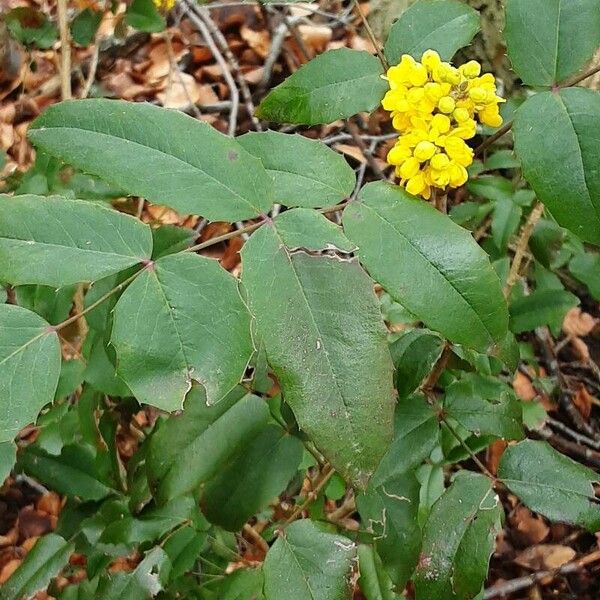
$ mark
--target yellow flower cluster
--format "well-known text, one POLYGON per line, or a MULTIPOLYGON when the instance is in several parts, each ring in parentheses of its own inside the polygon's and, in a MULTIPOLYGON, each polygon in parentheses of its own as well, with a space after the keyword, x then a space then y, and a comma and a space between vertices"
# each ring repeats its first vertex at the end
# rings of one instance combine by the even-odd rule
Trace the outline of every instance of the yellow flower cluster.
POLYGON ((428 50, 423 53, 420 63, 408 55, 403 55, 400 63, 388 69, 386 77, 390 87, 382 102, 383 108, 391 112, 394 127, 401 135, 387 157, 388 162, 396 167, 396 172, 409 193, 430 199, 432 188, 458 187, 464 184, 468 177, 466 168, 473 162, 473 151, 465 141, 476 135, 476 121, 497 128, 503 123, 499 111, 499 103, 506 101, 497 95, 495 77, 491 74, 480 75, 482 66, 473 60, 457 68, 442 60, 436 51, 428 50))
POLYGON ((168 12, 169 11, 175 6, 176 0, 153 0, 153 2, 158 10, 160 10, 164 12, 168 12))

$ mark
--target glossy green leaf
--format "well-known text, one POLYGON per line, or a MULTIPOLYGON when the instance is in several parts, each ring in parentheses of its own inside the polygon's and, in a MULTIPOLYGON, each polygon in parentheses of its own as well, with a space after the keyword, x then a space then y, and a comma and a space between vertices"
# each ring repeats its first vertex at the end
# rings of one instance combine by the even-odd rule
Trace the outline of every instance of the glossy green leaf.
POLYGON ((380 104, 388 85, 381 77, 382 67, 376 57, 364 51, 341 48, 323 53, 304 65, 268 94, 258 108, 257 113, 260 118, 272 121, 312 125, 331 122, 351 116, 359 112, 372 111, 380 104))
POLYGON ((559 329, 568 310, 579 304, 579 299, 573 294, 565 290, 547 289, 545 290, 535 290, 529 295, 520 297, 512 302, 510 308, 510 328, 515 333, 520 333, 526 331, 532 331, 536 328, 545 325, 549 325, 553 331, 559 329))
POLYGON ((396 372, 396 387, 401 398, 413 393, 423 382, 440 356, 444 346, 443 339, 436 334, 424 329, 409 330, 391 345, 390 349, 396 372))
POLYGON ((457 475, 453 484, 434 505, 424 528, 423 543, 415 578, 416 597, 420 600, 466 600, 475 596, 479 593, 486 578, 489 558, 494 548, 496 537, 501 530, 502 506, 487 477, 464 471, 457 475))
POLYGON ((573 258, 569 264, 569 269, 573 276, 585 284, 588 288, 591 294, 596 300, 600 300, 600 254, 594 253, 584 253, 573 258))
POLYGON ((420 485, 412 471, 390 478, 375 487, 371 484, 365 493, 359 495, 356 500, 364 529, 373 534, 377 551, 388 574, 398 589, 403 589, 417 563, 421 546, 421 530, 418 524, 419 495, 420 485))
POLYGON ((334 151, 322 142, 299 135, 285 134, 273 131, 250 132, 238 138, 238 142, 251 154, 261 159, 266 170, 273 178, 275 190, 274 197, 277 202, 289 207, 300 207, 313 208, 334 205, 350 195, 354 189, 356 178, 353 170, 342 155, 334 151))
POLYGON ((60 372, 61 358, 60 347, 57 335, 43 319, 31 311, 13 305, 4 304, 0 306, 0 442, 11 441, 23 427, 34 420, 42 407, 53 401, 60 372))
POLYGON ((163 545, 163 548, 169 557, 172 567, 170 574, 170 579, 173 580, 183 575, 192 569, 207 539, 207 534, 204 532, 198 532, 193 526, 185 526, 180 528, 167 538, 163 545))
POLYGON ((364 545, 360 545, 358 549, 359 568, 360 576, 358 580, 359 587, 366 600, 396 600, 402 598, 393 592, 394 585, 384 569, 380 558, 374 549, 370 546, 364 545))
POLYGON ((512 236, 516 233, 522 216, 522 208, 510 199, 498 199, 495 203, 491 226, 492 232, 492 238, 500 251, 505 253, 512 236))
POLYGON ((521 161, 525 177, 559 224, 573 232, 585 241, 600 244, 600 171, 597 167, 600 156, 596 133, 600 128, 600 93, 582 88, 569 88, 555 92, 544 92, 529 98, 517 111, 513 128, 516 152, 521 161))
POLYGON ((86 46, 92 43, 102 19, 103 13, 101 10, 94 10, 90 8, 86 8, 77 14, 77 16, 71 21, 71 33, 73 41, 77 44, 82 46, 86 46))
POLYGON ((428 457, 438 442, 439 430, 438 418, 434 408, 426 400, 424 396, 415 395, 410 397, 400 398, 396 407, 395 418, 395 432, 393 441, 380 463, 373 477, 371 485, 376 486, 380 485, 388 479, 402 474, 416 467, 428 457))
POLYGON ((83 281, 92 281, 117 272, 150 258, 152 243, 150 228, 134 218, 95 203, 58 197, 44 197, 29 195, 11 197, 0 194, 0 279, 16 285, 23 284, 42 284, 58 287, 83 281))
POLYGON ((599 481, 598 474, 558 452, 545 442, 541 441, 526 440, 506 449, 500 462, 498 474, 504 484, 531 509, 554 521, 569 523, 584 527, 593 532, 600 530, 600 503, 595 496, 593 485, 599 481))
POLYGON ((0 486, 4 482, 9 475, 16 461, 16 444, 12 441, 6 441, 4 442, 0 442, 0 486))
POLYGON ((262 568, 240 568, 226 576, 219 585, 218 600, 264 600, 263 587, 264 578, 262 568))
POLYGON ((303 445, 299 439, 290 435, 278 426, 271 425, 266 427, 251 441, 245 447, 243 453, 233 460, 205 485, 201 501, 202 510, 208 520, 230 531, 239 530, 249 518, 268 505, 271 500, 283 491, 298 469, 303 453, 303 445))
POLYGON ((311 209, 298 208, 282 212, 274 221, 276 230, 286 247, 290 249, 298 249, 302 248, 311 251, 318 251, 322 249, 338 250, 346 253, 353 252, 356 248, 344 234, 341 228, 321 214, 311 209))
POLYGON ((506 15, 505 36, 509 58, 515 71, 526 85, 549 86, 562 81, 579 70, 589 60, 600 43, 600 2, 596 0, 506 0, 506 15))
POLYGON ((508 149, 499 150, 487 157, 484 163, 485 170, 489 170, 512 169, 520 167, 520 163, 512 150, 508 149))
POLYGON ((249 442, 263 429, 269 418, 267 403, 254 396, 241 397, 241 392, 236 390, 216 405, 208 406, 202 389, 195 386, 186 399, 183 413, 169 418, 152 437, 146 462, 150 481, 155 490, 157 499, 162 502, 194 490, 212 478, 241 452, 249 442))
POLYGON ((388 61, 392 65, 399 63, 402 55, 408 54, 419 60, 424 51, 430 49, 436 50, 444 61, 450 60, 458 49, 469 44, 480 27, 480 21, 479 14, 465 3, 458 0, 419 0, 401 14, 392 27, 384 49, 385 55, 388 61))
POLYGON ((359 258, 374 279, 380 283, 390 295, 431 328, 438 331, 452 341, 483 352, 504 339, 507 332, 508 312, 499 281, 486 253, 480 248, 469 233, 430 205, 408 194, 400 187, 378 182, 364 186, 357 202, 351 203, 344 211, 343 222, 346 235, 359 246, 359 258))
POLYGON ((182 253, 161 258, 134 280, 120 298, 115 308, 111 341, 117 353, 117 371, 139 401, 169 411, 181 409, 186 395, 194 380, 205 386, 208 404, 217 402, 233 389, 241 380, 252 353, 250 334, 250 317, 239 293, 237 281, 214 260, 189 253, 182 253))
POLYGON ((291 524, 283 531, 268 552, 263 566, 264 576, 264 588, 266 600, 280 600, 284 598, 294 598, 294 600, 350 600, 351 594, 349 579, 356 554, 356 545, 345 537, 324 532, 309 520, 300 520, 291 524))
POLYGON ((74 550, 74 544, 68 542, 59 535, 50 533, 39 538, 17 569, 0 588, 0 600, 12 600, 33 597, 37 591, 44 590, 52 578, 58 575, 62 568, 67 564, 69 557, 74 550))
POLYGON ((59 493, 72 497, 78 497, 84 500, 100 500, 114 492, 100 470, 95 454, 89 446, 81 444, 73 444, 63 447, 59 456, 53 456, 33 445, 26 448, 19 454, 18 468, 59 493))
POLYGON ((385 329, 372 283, 354 259, 310 255, 302 251, 294 252, 286 248, 275 227, 264 224, 246 243, 242 251, 243 272, 242 281, 248 295, 249 307, 255 321, 257 336, 264 344, 268 360, 281 386, 284 398, 292 409, 300 426, 340 474, 363 488, 383 455, 392 436, 393 412, 392 364, 385 337, 385 329), (352 303, 340 310, 340 299, 352 296, 352 303))
POLYGON ((183 227, 171 225, 162 225, 152 230, 153 242, 152 260, 156 260, 164 256, 182 251, 190 247, 198 236, 197 231, 183 227))
POLYGON ((30 126, 28 134, 34 144, 77 168, 98 176, 134 195, 142 196, 153 202, 167 205, 183 213, 199 214, 211 220, 233 221, 250 218, 268 211, 272 204, 273 183, 259 160, 252 156, 236 142, 207 125, 178 111, 163 109, 149 104, 100 99, 66 101, 50 107, 30 126))
POLYGON ((476 435, 492 435, 507 439, 523 439, 523 434, 521 408, 512 389, 498 379, 477 374, 466 374, 459 380, 454 382, 447 388, 443 405, 445 414, 476 435))

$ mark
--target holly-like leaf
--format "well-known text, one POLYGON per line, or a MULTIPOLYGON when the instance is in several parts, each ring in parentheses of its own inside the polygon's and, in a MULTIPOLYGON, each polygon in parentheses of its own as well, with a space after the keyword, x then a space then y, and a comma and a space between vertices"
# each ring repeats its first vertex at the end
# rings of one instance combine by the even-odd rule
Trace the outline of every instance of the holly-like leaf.
POLYGON ((201 501, 202 510, 209 521, 231 531, 239 530, 249 518, 268 505, 271 500, 283 491, 296 472, 302 458, 303 446, 299 439, 290 435, 278 426, 269 425, 247 444, 243 452, 226 466, 211 480, 205 485, 201 501))
POLYGON ((376 549, 388 574, 398 589, 403 589, 416 566, 421 545, 421 530, 418 523, 419 495, 420 486, 413 472, 407 472, 401 475, 389 478, 376 487, 371 484, 366 492, 358 496, 356 502, 365 529, 374 535, 376 549))
POLYGON ((35 420, 38 413, 43 406, 53 401, 60 373, 61 359, 60 347, 57 334, 43 319, 31 311, 13 305, 4 304, 0 306, 0 442, 12 441, 22 427, 35 420))
POLYGON ((457 475, 453 484, 433 506, 423 531, 423 544, 415 577, 416 596, 421 600, 466 600, 474 597, 480 592, 487 573, 489 558, 494 548, 496 535, 501 531, 502 506, 488 479, 481 475, 463 471, 457 475))
POLYGON ((550 445, 543 441, 524 440, 518 444, 507 447, 499 464, 498 475, 504 484, 530 508, 554 521, 576 524, 594 532, 600 528, 600 503, 595 496, 593 484, 599 481, 598 474, 554 450, 550 445))
POLYGON ((170 499, 194 490, 213 477, 243 451, 247 444, 263 429, 269 418, 267 403, 254 396, 241 397, 244 392, 237 389, 216 405, 208 407, 202 388, 195 386, 186 398, 183 414, 169 417, 152 437, 146 461, 150 481, 155 491, 156 498, 163 503, 170 499))
POLYGON ((59 574, 60 570, 67 564, 69 557, 74 550, 74 545, 58 535, 50 533, 39 538, 33 547, 27 554, 23 561, 16 570, 0 588, 0 600, 10 600, 33 597, 37 591, 44 590, 52 578, 59 574))
POLYGON ((419 0, 401 14, 392 27, 384 49, 385 55, 388 61, 392 65, 399 63, 402 55, 408 54, 419 60, 425 50, 432 49, 437 51, 443 60, 447 61, 451 59, 457 50, 469 44, 474 36, 479 31, 480 23, 479 13, 465 3, 458 0, 419 0))
POLYGON ((300 207, 313 208, 334 205, 350 195, 354 188, 356 178, 353 170, 342 155, 332 150, 322 142, 299 135, 285 134, 273 131, 250 132, 238 138, 238 142, 251 154, 261 159, 268 173, 272 176, 275 188, 274 197, 277 202, 289 207, 300 207))
MULTIPOLYGON (((505 33, 508 55, 515 71, 525 84, 535 86, 549 86, 562 81, 575 73, 589 60, 600 43, 600 2, 596 0, 578 0, 574 1, 552 0, 507 0, 505 33)), ((552 122, 550 117, 547 122, 552 122)))
POLYGON ((123 293, 114 310, 114 320, 111 340, 117 354, 117 370, 138 401, 171 411, 181 409, 194 380, 205 386, 208 404, 218 402, 240 382, 252 353, 250 334, 250 317, 239 293, 237 281, 214 260, 189 253, 165 256, 142 273, 123 293))
POLYGON ((86 201, 62 198, 57 196, 45 197, 26 195, 11 197, 0 194, 0 279, 16 285, 23 284, 41 284, 57 287, 84 281, 93 281, 115 273, 150 258, 152 247, 152 238, 150 228, 134 218, 97 204, 86 201))
POLYGON ((353 561, 356 555, 356 545, 345 537, 324 532, 309 520, 301 520, 293 523, 281 532, 280 536, 269 550, 263 566, 264 578, 264 588, 266 600, 280 600, 287 597, 296 600, 351 600, 351 591, 349 581, 353 561))
POLYGON ((208 125, 177 111, 160 108, 149 104, 100 99, 65 101, 50 107, 29 127, 28 135, 35 145, 81 170, 96 175, 133 195, 142 196, 153 202, 167 205, 181 212, 201 215, 212 220, 236 221, 254 217, 269 210, 273 202, 273 185, 260 160, 252 156, 234 140, 220 133, 208 125))
POLYGON ((380 283, 391 296, 432 329, 436 330, 452 341, 483 352, 503 341, 507 334, 508 314, 500 283, 487 255, 473 239, 471 234, 454 223, 451 219, 428 204, 408 194, 404 189, 381 182, 365 185, 357 201, 352 203, 344 210, 343 221, 345 233, 359 248, 359 259, 374 279, 380 283))
POLYGON ((268 361, 277 377, 285 399, 292 409, 300 426, 342 475, 363 488, 383 455, 392 437, 393 411, 392 364, 385 338, 385 330, 373 285, 356 260, 291 251, 285 245, 274 225, 267 224, 254 233, 242 250, 243 271, 242 281, 248 295, 249 307, 255 321, 257 335, 265 347, 268 361), (342 299, 350 297, 352 302, 342 307, 342 299))
MULTIPOLYGON (((600 153, 596 133, 600 128, 600 94, 592 90, 581 88, 570 88, 552 92, 544 92, 531 97, 517 110, 513 129, 515 142, 515 150, 522 164, 524 176, 559 224, 568 229, 585 241, 600 245, 600 170, 598 164, 600 153)), ((600 5, 597 12, 600 16, 600 5)))
POLYGON ((455 420, 465 428, 478 436, 483 435, 492 435, 507 439, 523 439, 523 434, 521 408, 512 389, 498 379, 477 374, 465 374, 461 379, 453 383, 447 388, 444 400, 444 413, 455 420))
POLYGON ((388 87, 387 83, 380 77, 383 72, 380 63, 376 57, 366 52, 345 48, 341 48, 323 53, 304 65, 268 94, 258 108, 257 114, 261 118, 272 121, 312 125, 331 122, 351 116, 359 112, 374 110, 380 103, 388 87))

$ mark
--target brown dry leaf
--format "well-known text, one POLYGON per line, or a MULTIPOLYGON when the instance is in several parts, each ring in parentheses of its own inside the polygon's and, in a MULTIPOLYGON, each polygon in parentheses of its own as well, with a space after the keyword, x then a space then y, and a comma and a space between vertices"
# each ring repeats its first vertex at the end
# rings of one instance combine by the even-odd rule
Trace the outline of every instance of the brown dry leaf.
POLYGON ((581 385, 573 397, 573 402, 585 420, 589 419, 591 413, 593 401, 593 397, 589 393, 585 386, 581 385))
POLYGON ((567 546, 555 544, 540 544, 526 549, 515 557, 514 562, 519 566, 533 570, 556 569, 569 562, 575 557, 576 553, 573 549, 567 546))
POLYGON ((243 245, 243 240, 239 237, 230 240, 222 257, 220 262, 222 267, 227 270, 230 271, 240 263, 240 257, 239 252, 243 245))
POLYGON ((142 219, 145 223, 150 221, 156 223, 177 225, 184 217, 172 209, 164 205, 152 204, 147 204, 142 219))
POLYGON ((269 33, 265 28, 258 31, 251 28, 247 25, 243 24, 240 29, 240 36, 248 45, 253 50, 263 59, 267 57, 269 53, 271 45, 270 37, 269 33))
POLYGON ((157 98, 162 105, 166 108, 181 110, 186 110, 197 104, 200 98, 200 86, 191 74, 180 72, 174 72, 171 75, 166 87, 165 91, 157 94, 157 98))
POLYGON ((34 537, 27 538, 21 545, 22 548, 27 552, 31 551, 31 550, 36 543, 39 538, 38 536, 32 536, 34 537))
POLYGON ((361 150, 355 146, 344 144, 339 143, 334 146, 336 150, 340 152, 353 158, 361 164, 366 162, 366 159, 361 150))
POLYGON ((514 378, 512 385, 515 392, 520 399, 524 401, 531 401, 536 398, 538 394, 532 384, 531 380, 525 375, 521 372, 517 371, 514 378))
POLYGON ((508 447, 508 443, 504 440, 497 440, 488 447, 487 454, 487 466, 493 475, 496 475, 499 463, 504 451, 508 447))
POLYGON ((197 86, 198 92, 198 99, 197 103, 200 107, 213 104, 219 102, 219 98, 214 90, 213 86, 209 84, 203 84, 197 86))
POLYGON ((591 332, 600 321, 600 320, 587 313, 582 311, 580 307, 575 307, 570 309, 565 316, 562 327, 563 330, 567 335, 575 337, 584 337, 590 334, 591 332))
POLYGON ((312 49, 314 52, 319 53, 324 52, 332 38, 332 31, 330 27, 322 25, 307 25, 298 25, 298 31, 301 37, 308 47, 312 49))
POLYGON ((262 80, 264 69, 261 65, 260 67, 253 68, 243 73, 243 77, 245 81, 251 85, 256 85, 262 80))
POLYGON ((12 559, 6 563, 0 571, 0 584, 4 584, 20 565, 22 561, 21 559, 12 559))
POLYGON ((53 492, 48 492, 50 493, 43 494, 38 500, 36 504, 38 510, 54 516, 58 516, 60 512, 62 506, 62 502, 60 497, 57 493, 53 492))
POLYGON ((534 514, 524 506, 518 505, 510 516, 509 521, 513 527, 512 532, 516 542, 523 546, 528 546, 538 544, 548 537, 550 530, 542 518, 534 514))
POLYGON ((49 514, 37 510, 30 506, 26 506, 19 511, 18 520, 18 526, 21 539, 26 539, 32 537, 38 537, 52 530, 52 523, 49 514))
POLYGON ((0 535, 0 547, 12 546, 16 544, 18 539, 18 530, 16 526, 10 529, 5 535, 0 535))
POLYGON ((103 79, 103 86, 109 91, 119 98, 126 100, 133 100, 141 94, 148 92, 149 88, 145 86, 135 83, 130 74, 124 71, 120 72, 112 73, 103 79))
POLYGON ((590 351, 588 345, 580 338, 575 337, 570 340, 570 344, 571 348, 576 356, 582 361, 586 362, 591 359, 590 351))

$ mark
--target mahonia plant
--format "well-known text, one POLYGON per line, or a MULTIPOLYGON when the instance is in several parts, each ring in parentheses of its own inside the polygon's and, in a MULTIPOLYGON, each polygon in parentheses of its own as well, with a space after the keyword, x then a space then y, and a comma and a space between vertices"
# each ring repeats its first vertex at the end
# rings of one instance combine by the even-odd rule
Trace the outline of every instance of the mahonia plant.
MULTIPOLYGON (((529 92, 503 103, 493 78, 472 61, 454 68, 449 61, 479 30, 479 14, 459 0, 418 0, 394 22, 381 56, 345 48, 326 51, 303 66, 265 96, 256 113, 266 121, 307 125, 329 123, 381 108, 398 137, 387 156, 401 182, 361 181, 346 160, 323 142, 274 131, 251 132, 234 139, 182 113, 153 106, 106 99, 74 100, 48 107, 27 132, 38 153, 33 170, 13 182, 14 194, 0 196, 0 280, 6 289, 0 309, 0 473, 23 473, 66 498, 55 532, 41 537, 0 591, 2 600, 30 597, 61 573, 72 583, 65 588, 51 582, 48 590, 59 598, 350 599, 357 584, 366 599, 400 598, 409 581, 416 600, 482 599, 489 559, 504 516, 498 492, 507 490, 545 518, 599 531, 600 509, 593 487, 599 476, 542 441, 525 439, 546 417, 539 402, 520 403, 509 384, 520 360, 539 368, 528 334, 541 326, 557 336, 566 311, 579 302, 554 273, 567 269, 598 300, 598 256, 590 246, 600 244, 599 161, 600 93, 575 86, 590 73, 583 68, 600 43, 600 0, 581 0, 575 10, 559 9, 557 0, 507 0, 505 39, 511 64, 529 92), (236 222, 241 229, 201 242, 193 229, 149 225, 121 210, 123 196, 132 196, 211 221, 236 222), (200 252, 242 233, 248 234, 241 251, 241 278, 200 252), (493 475, 476 456, 497 439, 509 442, 493 475), (87 324, 80 356, 72 356, 66 334, 87 324), (427 198, 459 188, 449 214, 427 198), (117 443, 127 432, 138 441, 125 461, 117 443), (522 285, 521 258, 527 246, 532 257, 528 286, 522 285), (491 150, 511 124, 514 146, 491 150), (492 233, 479 244, 472 235, 490 222, 492 233), (482 472, 453 467, 471 458, 482 472), (490 136, 475 150, 466 143, 476 136, 490 136), (520 241, 511 265, 509 245, 516 234, 520 241), (253 549, 242 556, 241 535, 253 549), (19 434, 33 422, 35 435, 19 434), (342 213, 340 225, 329 216, 342 213)), ((544 392, 559 391, 560 378, 547 378, 544 392)))

